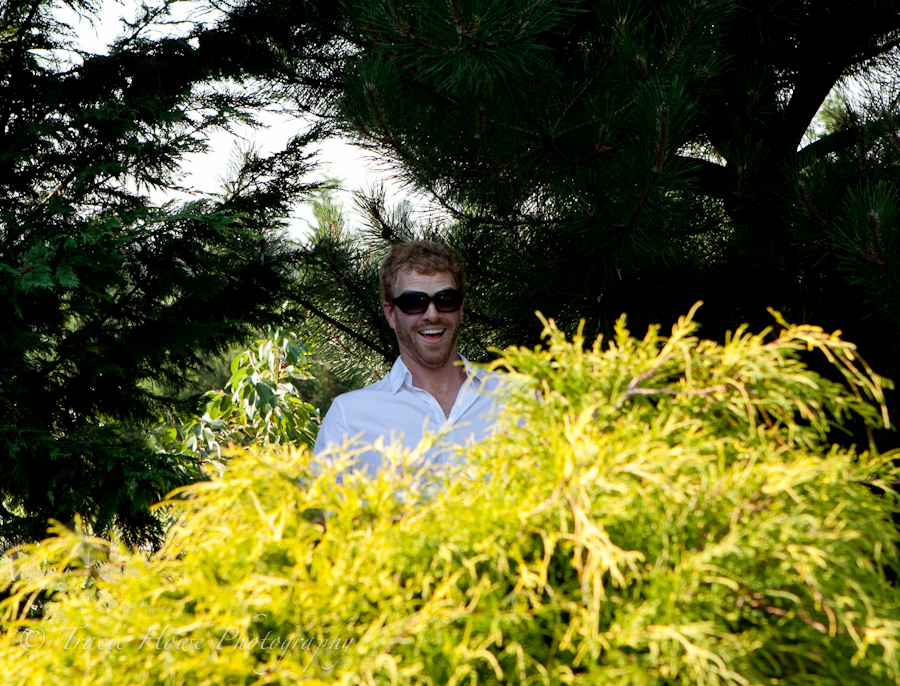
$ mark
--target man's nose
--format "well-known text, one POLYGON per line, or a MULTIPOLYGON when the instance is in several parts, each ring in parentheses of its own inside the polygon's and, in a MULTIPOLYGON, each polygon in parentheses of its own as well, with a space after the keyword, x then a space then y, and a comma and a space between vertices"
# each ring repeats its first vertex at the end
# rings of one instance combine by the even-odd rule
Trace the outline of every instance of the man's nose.
POLYGON ((430 301, 426 310, 423 314, 423 319, 432 320, 439 318, 439 314, 433 301, 430 301))

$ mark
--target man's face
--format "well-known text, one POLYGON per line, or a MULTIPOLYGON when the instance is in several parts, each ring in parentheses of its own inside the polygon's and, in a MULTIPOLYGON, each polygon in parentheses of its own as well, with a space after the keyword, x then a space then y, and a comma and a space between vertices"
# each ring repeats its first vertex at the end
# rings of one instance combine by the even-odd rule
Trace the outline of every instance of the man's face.
MULTIPOLYGON (((457 341, 463 309, 453 312, 438 312, 433 302, 429 303, 428 309, 422 314, 404 314, 393 302, 383 304, 385 316, 396 334, 401 353, 408 367, 411 362, 429 370, 437 370, 457 360, 457 341)), ((452 275, 446 272, 427 275, 406 270, 399 272, 394 283, 393 296, 398 296, 406 292, 422 292, 431 295, 439 291, 456 288, 452 275)))

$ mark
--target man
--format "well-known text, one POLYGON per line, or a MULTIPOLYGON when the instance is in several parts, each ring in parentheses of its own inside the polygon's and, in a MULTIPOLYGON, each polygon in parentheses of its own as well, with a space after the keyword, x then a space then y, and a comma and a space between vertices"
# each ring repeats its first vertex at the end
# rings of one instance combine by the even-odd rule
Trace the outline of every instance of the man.
MULTIPOLYGON (((388 375, 371 386, 337 396, 325 417, 314 447, 315 455, 355 442, 370 444, 383 435, 386 445, 398 439, 408 448, 417 447, 425 431, 439 438, 426 457, 431 464, 444 464, 451 460, 456 446, 464 446, 485 439, 493 424, 497 378, 470 366, 457 352, 457 340, 463 312, 465 275, 449 247, 428 241, 414 241, 393 246, 381 265, 379 276, 379 287, 384 313, 397 338, 400 354, 388 375)), ((372 476, 382 467, 382 454, 369 449, 357 459, 372 476)))

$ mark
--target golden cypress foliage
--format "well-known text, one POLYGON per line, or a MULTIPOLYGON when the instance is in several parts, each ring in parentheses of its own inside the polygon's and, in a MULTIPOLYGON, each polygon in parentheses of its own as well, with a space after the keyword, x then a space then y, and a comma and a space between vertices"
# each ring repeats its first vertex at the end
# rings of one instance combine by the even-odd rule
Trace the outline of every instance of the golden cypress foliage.
POLYGON ((13 583, 4 602, 0 663, 8 684, 578 684, 653 685, 900 684, 900 594, 884 571, 898 569, 894 467, 890 456, 832 447, 826 431, 858 416, 873 426, 884 424, 882 389, 888 384, 867 369, 850 344, 813 326, 789 326, 755 335, 739 329, 723 345, 694 337, 693 311, 665 338, 652 329, 639 341, 619 322, 614 340, 585 347, 580 335, 570 342, 548 321, 543 349, 510 349, 495 365, 510 377, 502 432, 465 454, 465 463, 435 475, 417 467, 424 445, 409 451, 385 446, 385 458, 397 468, 371 480, 345 471, 351 452, 329 467, 312 465, 307 450, 252 450, 234 454, 224 472, 173 494, 165 506, 180 512, 163 549, 148 559, 59 526, 45 542, 19 550, 9 562, 13 583), (807 369, 800 356, 822 352, 844 379, 839 384, 807 369), (41 592, 53 594, 41 619, 28 619, 29 602, 41 592))

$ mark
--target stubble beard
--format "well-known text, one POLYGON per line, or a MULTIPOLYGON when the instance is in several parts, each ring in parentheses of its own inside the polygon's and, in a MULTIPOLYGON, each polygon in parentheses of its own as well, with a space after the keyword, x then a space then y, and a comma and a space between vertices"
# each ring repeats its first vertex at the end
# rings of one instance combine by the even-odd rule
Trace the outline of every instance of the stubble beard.
POLYGON ((396 332, 401 353, 405 353, 422 367, 436 369, 446 365, 455 352, 458 338, 458 327, 454 327, 450 324, 445 322, 437 322, 433 328, 445 328, 445 332, 441 340, 441 346, 429 346, 419 336, 417 329, 422 326, 410 327, 397 327, 396 332))

